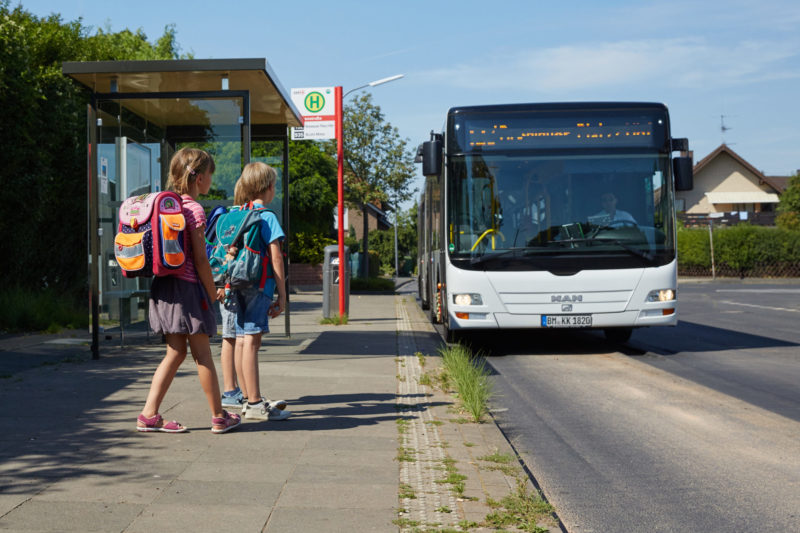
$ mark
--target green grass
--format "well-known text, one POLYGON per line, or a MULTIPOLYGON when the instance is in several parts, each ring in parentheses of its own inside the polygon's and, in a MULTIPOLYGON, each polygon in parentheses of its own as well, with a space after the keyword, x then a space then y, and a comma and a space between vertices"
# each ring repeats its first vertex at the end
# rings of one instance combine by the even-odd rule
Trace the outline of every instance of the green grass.
POLYGON ((439 349, 445 371, 445 378, 439 377, 443 384, 452 383, 458 395, 459 400, 464 410, 470 414, 475 422, 480 422, 488 410, 488 402, 492 393, 492 384, 489 378, 489 372, 484 361, 480 355, 473 355, 470 349, 460 344, 439 349))
POLYGON ((495 529, 505 528, 511 526, 523 531, 531 533, 544 533, 549 529, 538 525, 541 521, 552 520, 553 507, 542 499, 540 495, 529 491, 524 480, 519 480, 515 492, 506 496, 499 502, 489 499, 486 503, 496 509, 485 517, 485 524, 495 529))
POLYGON ((400 446, 397 450, 398 452, 396 460, 400 462, 416 462, 416 457, 413 455, 417 452, 410 448, 400 446))
POLYGON ((326 318, 322 318, 320 322, 321 325, 344 325, 348 324, 348 315, 346 314, 341 316, 337 313, 331 317, 326 318))
POLYGON ((83 329, 88 328, 89 320, 89 313, 88 304, 82 303, 71 297, 49 289, 41 291, 33 291, 15 287, 10 287, 0 291, 0 330, 12 332, 39 332, 56 333, 64 329, 83 329))

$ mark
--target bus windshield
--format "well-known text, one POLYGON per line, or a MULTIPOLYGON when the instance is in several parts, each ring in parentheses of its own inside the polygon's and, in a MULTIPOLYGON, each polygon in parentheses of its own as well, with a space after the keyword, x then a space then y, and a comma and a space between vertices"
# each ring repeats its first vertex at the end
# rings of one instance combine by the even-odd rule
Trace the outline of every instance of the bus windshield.
POLYGON ((453 262, 464 268, 496 269, 515 268, 548 268, 548 258, 566 260, 580 269, 615 268, 631 268, 666 264, 674 259, 673 197, 669 154, 656 149, 617 149, 597 151, 579 151, 503 150, 451 155, 448 162, 447 211, 448 251, 453 262))

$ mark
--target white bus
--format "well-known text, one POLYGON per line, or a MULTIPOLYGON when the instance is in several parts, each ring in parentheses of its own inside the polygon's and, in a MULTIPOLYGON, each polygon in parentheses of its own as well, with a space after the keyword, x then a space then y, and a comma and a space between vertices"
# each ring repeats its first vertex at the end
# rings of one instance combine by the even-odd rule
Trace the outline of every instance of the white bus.
POLYGON ((449 342, 462 331, 520 328, 601 328, 610 341, 627 342, 634 327, 675 326, 677 285, 675 191, 692 189, 692 171, 687 139, 672 139, 667 108, 658 103, 567 103, 563 104, 519 104, 450 108, 442 134, 436 133, 417 150, 426 180, 419 207, 419 295, 423 309, 430 309, 431 320, 443 323, 449 342))

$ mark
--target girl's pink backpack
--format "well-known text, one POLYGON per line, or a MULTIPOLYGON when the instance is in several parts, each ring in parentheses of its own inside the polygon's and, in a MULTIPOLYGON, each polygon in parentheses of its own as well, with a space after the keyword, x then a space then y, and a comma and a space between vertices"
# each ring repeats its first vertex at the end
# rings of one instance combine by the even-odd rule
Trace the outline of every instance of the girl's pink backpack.
POLYGON ((125 277, 156 276, 176 275, 182 272, 185 264, 185 221, 182 211, 182 202, 180 196, 170 190, 127 198, 120 207, 118 232, 115 238, 115 257, 125 277))

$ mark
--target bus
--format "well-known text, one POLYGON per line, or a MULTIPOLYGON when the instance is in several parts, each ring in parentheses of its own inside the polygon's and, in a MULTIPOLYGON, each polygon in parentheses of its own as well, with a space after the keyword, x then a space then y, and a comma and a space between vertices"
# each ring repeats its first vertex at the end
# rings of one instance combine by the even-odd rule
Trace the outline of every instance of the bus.
POLYGON ((667 107, 658 103, 549 103, 454 107, 448 111, 443 131, 420 145, 417 155, 426 181, 419 203, 418 290, 422 308, 429 310, 432 322, 443 324, 448 342, 468 331, 543 328, 590 328, 602 330, 609 341, 626 342, 635 328, 677 325, 677 280, 675 190, 692 189, 692 164, 687 139, 672 139, 667 107))

